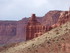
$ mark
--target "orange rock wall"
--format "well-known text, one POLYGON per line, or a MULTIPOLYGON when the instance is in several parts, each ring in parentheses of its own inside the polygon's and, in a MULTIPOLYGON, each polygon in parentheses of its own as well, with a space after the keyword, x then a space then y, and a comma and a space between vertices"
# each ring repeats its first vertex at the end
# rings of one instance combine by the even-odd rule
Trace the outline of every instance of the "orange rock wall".
POLYGON ((31 18, 30 18, 26 28, 26 40, 29 40, 33 38, 37 37, 41 35, 45 32, 46 32, 47 27, 42 25, 41 23, 37 21, 35 14, 33 14, 31 18))

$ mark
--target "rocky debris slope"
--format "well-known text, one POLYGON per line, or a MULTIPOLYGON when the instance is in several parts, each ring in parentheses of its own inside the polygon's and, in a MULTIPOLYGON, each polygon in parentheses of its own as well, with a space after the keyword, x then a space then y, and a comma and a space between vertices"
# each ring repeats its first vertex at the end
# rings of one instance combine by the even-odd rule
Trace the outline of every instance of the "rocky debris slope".
POLYGON ((12 45, 5 47, 7 46, 1 47, 5 49, 3 50, 1 50, 0 53, 70 53, 70 22, 69 22, 65 23, 65 24, 58 27, 54 29, 53 29, 50 31, 46 33, 39 37, 33 39, 29 41, 16 44, 12 44, 12 45))

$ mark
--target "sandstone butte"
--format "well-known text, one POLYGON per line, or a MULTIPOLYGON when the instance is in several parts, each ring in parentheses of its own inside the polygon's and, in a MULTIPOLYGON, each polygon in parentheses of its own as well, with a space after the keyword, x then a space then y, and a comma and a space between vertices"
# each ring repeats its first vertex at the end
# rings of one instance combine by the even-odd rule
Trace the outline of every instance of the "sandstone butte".
POLYGON ((54 11, 49 11, 45 16, 42 17, 38 17, 33 15, 30 18, 24 18, 22 20, 19 20, 19 21, 2 21, 0 20, 0 45, 10 44, 10 43, 15 43, 16 42, 17 43, 17 42, 22 42, 23 41, 29 40, 35 37, 37 37, 46 32, 46 31, 49 31, 52 28, 50 26, 56 23, 59 18, 60 14, 62 11, 56 11, 55 9, 54 11), (33 29, 36 31, 32 32, 31 34, 33 35, 27 35, 27 33, 29 33, 30 34, 30 31, 29 32, 26 32, 27 29, 27 25, 29 25, 28 23, 31 23, 32 22, 32 23, 35 23, 35 26, 36 28, 34 28, 32 27, 33 26, 33 24, 30 24, 30 26, 28 26, 29 27, 31 26, 33 29, 29 29, 33 31, 33 29), (33 17, 35 17, 35 21, 34 20, 30 20, 30 19, 33 19, 33 17), (40 25, 38 26, 38 25, 40 25), (30 37, 30 36, 32 36, 30 37), (40 28, 39 27, 40 27, 40 28), (38 28, 39 28, 39 29, 38 28), (46 28, 46 29, 45 28, 46 28), (44 29, 45 29, 45 30, 44 29))
MULTIPOLYGON (((4 46, 0 48, 0 53, 70 53, 70 21, 68 21, 63 24, 49 31, 38 37, 28 41, 19 43, 16 43, 9 45, 4 46)), ((65 16, 64 15, 64 17, 65 17, 65 16)), ((62 20, 61 19, 61 21, 62 21, 62 20)))

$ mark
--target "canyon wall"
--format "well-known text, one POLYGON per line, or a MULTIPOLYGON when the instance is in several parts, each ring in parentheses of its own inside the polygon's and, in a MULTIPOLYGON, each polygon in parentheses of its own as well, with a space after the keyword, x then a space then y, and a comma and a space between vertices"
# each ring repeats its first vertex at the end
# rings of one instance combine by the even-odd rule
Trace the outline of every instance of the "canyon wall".
POLYGON ((10 38, 11 38, 15 36, 16 36, 17 28, 17 21, 0 21, 0 44, 8 43, 6 42, 10 40, 10 38))
MULTIPOLYGON (((26 32, 26 30, 29 30, 27 29, 27 26, 29 22, 33 22, 33 21, 30 21, 31 17, 30 18, 24 18, 22 20, 19 20, 19 21, 0 21, 0 43, 2 45, 2 44, 13 43, 13 42, 21 42, 21 41, 26 41, 26 39, 29 39, 27 38, 28 36, 27 34, 30 32, 26 32)), ((50 11, 44 16, 43 17, 36 17, 37 20, 36 21, 34 21, 33 26, 32 26, 32 24, 31 25, 32 27, 34 26, 36 26, 36 27, 34 27, 34 29, 32 31, 35 30, 36 32, 33 32, 33 35, 32 32, 31 33, 34 37, 38 36, 38 34, 43 34, 44 31, 43 30, 45 30, 43 29, 46 26, 46 29, 45 29, 46 31, 45 32, 48 30, 48 31, 51 30, 51 25, 52 25, 58 22, 57 21, 59 19, 60 14, 62 11, 50 11), (34 36, 34 34, 37 34, 34 36), (37 24, 35 25, 35 24, 37 24), (38 28, 40 28, 38 29, 38 28), (37 31, 39 31, 37 32, 37 31), (39 26, 40 26, 40 27, 39 26)), ((29 26, 28 28, 31 27, 29 26)), ((33 37, 31 39, 33 38, 33 37)))

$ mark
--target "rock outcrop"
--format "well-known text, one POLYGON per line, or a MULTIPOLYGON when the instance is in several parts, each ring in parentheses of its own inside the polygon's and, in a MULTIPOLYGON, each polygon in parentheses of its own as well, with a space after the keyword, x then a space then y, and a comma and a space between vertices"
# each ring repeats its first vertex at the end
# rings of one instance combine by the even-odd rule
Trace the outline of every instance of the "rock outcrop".
MULTIPOLYGON (((65 11, 63 12, 63 11, 51 11, 46 14, 45 16, 42 17, 35 17, 35 19, 33 17, 35 16, 33 16, 31 18, 24 18, 22 20, 19 20, 19 21, 0 21, 0 43, 2 45, 2 44, 6 44, 6 43, 21 42, 21 41, 26 41, 26 39, 30 40, 29 39, 31 39, 38 36, 39 34, 43 34, 45 32, 51 30, 52 28, 54 28, 60 25, 59 24, 56 24, 58 22, 58 23, 62 23, 62 22, 64 18, 61 18, 63 16, 65 17, 65 16, 68 16, 70 14, 68 13, 69 11, 67 12, 67 11, 65 11), (26 38, 29 37, 30 35, 26 35, 31 33, 32 34, 31 36, 33 36, 31 38, 26 38), (26 30, 29 30, 29 31, 32 30, 32 32, 28 32, 26 33, 26 30), (29 29, 31 26, 33 29, 29 29), (63 13, 64 15, 62 15, 63 13), (60 20, 62 20, 61 22, 60 20), (27 27, 27 25, 29 26, 27 27), (33 32, 35 30, 35 32, 33 32), (30 23, 28 24, 28 23, 30 23), (51 25, 53 25, 51 26, 51 25), (37 27, 35 28, 35 27, 37 27), (38 29, 38 28, 40 28, 38 29), (67 14, 67 15, 66 14, 67 14), (53 24, 54 24, 54 25, 53 24), (47 27, 47 28, 46 27, 47 27), (46 28, 46 29, 45 28, 46 28), (32 34, 33 33, 33 34, 32 34)), ((70 18, 68 19, 67 20, 70 20, 70 18)), ((66 22, 66 19, 65 19, 65 22, 66 22)))
POLYGON ((26 40, 28 40, 32 39, 41 35, 47 31, 47 27, 42 25, 40 22, 38 22, 36 17, 35 14, 32 14, 32 17, 29 18, 29 21, 26 27, 26 40))
POLYGON ((65 11, 61 13, 60 14, 60 18, 59 16, 58 23, 56 23, 61 25, 67 22, 68 21, 70 21, 70 11, 65 11))
POLYGON ((46 26, 48 26, 46 25, 50 26, 54 24, 58 21, 60 14, 62 11, 53 10, 55 11, 50 11, 44 16, 43 16, 42 20, 42 24, 46 26))
POLYGON ((61 11, 59 18, 56 23, 51 26, 53 28, 55 28, 67 22, 68 21, 70 21, 70 11, 63 11, 62 13, 61 11))

